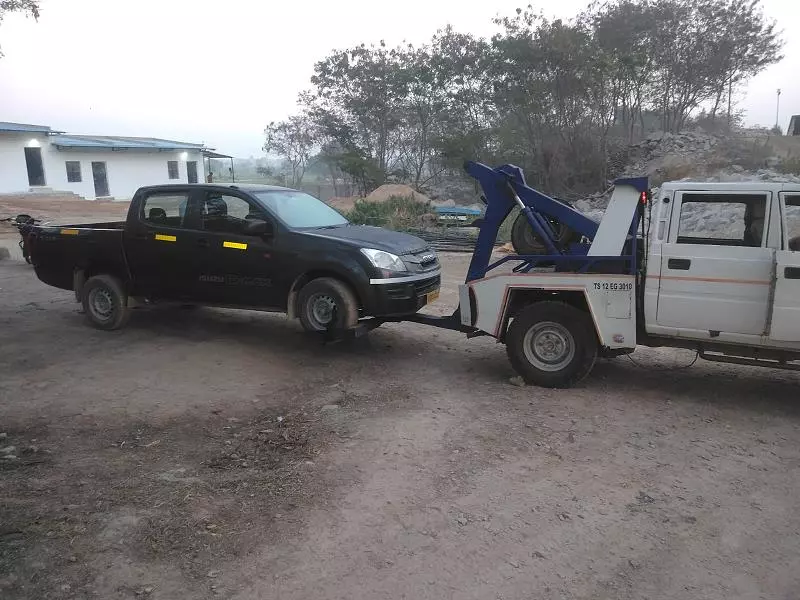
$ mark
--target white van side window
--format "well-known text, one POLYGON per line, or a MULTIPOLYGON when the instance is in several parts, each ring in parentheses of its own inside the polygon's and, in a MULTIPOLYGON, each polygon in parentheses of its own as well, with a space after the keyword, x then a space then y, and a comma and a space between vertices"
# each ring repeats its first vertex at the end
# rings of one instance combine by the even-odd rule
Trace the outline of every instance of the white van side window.
POLYGON ((677 239, 678 244, 693 244, 760 247, 764 238, 766 201, 766 194, 733 194, 683 193, 682 198, 677 239))
POLYGON ((786 207, 785 220, 787 229, 786 236, 788 249, 794 251, 800 251, 800 194, 785 195, 785 209, 786 207))

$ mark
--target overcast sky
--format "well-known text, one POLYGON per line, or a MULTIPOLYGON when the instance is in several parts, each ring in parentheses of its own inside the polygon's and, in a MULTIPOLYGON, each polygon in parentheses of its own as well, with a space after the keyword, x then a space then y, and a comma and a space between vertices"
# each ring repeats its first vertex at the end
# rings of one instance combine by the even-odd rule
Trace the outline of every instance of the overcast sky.
MULTIPOLYGON (((238 156, 261 155, 262 132, 266 123, 284 118, 293 111, 298 92, 307 87, 315 61, 324 57, 331 49, 384 40, 391 46, 405 40, 420 44, 448 23, 458 30, 488 36, 496 30, 490 19, 498 14, 507 15, 530 0, 495 0, 469 3, 462 0, 405 0, 389 2, 378 0, 133 0, 43 0, 40 22, 9 14, 0 26, 0 45, 5 56, 0 59, 0 120, 40 124, 75 133, 148 136, 198 142, 238 156)), ((786 128, 791 113, 800 113, 800 41, 788 37, 800 19, 800 0, 764 0, 765 13, 786 30, 785 60, 752 80, 740 104, 746 111, 748 124, 772 125, 775 121, 776 89, 782 88, 780 125, 786 128)), ((587 4, 587 0, 553 0, 539 4, 549 16, 571 17, 587 4)))

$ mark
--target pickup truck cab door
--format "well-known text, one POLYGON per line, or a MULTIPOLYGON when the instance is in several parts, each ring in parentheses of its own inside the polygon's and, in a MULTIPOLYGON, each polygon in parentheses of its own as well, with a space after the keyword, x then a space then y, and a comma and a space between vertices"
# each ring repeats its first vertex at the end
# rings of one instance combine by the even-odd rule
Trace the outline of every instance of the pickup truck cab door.
POLYGON ((284 289, 282 275, 276 271, 275 243, 277 238, 276 223, 260 206, 245 194, 234 191, 206 190, 201 191, 196 200, 198 230, 192 234, 196 237, 195 273, 194 294, 197 300, 210 303, 239 306, 279 309, 285 309, 289 289, 284 289), (266 231, 256 234, 249 232, 250 224, 259 221, 266 224, 266 231))
POLYGON ((727 334, 762 336, 766 331, 769 312, 774 250, 766 245, 771 197, 771 192, 732 192, 677 191, 674 196, 668 236, 662 248, 656 324, 684 337, 707 338, 727 334))
POLYGON ((137 212, 129 215, 124 236, 126 257, 132 276, 135 295, 153 298, 180 299, 191 296, 194 280, 191 265, 191 259, 194 249, 194 241, 189 232, 189 216, 187 208, 194 192, 189 187, 185 189, 155 190, 141 192, 142 196, 134 200, 133 207, 138 202, 137 212))
POLYGON ((800 193, 792 193, 780 192, 783 221, 783 249, 776 252, 776 278, 773 309, 769 337, 772 340, 784 342, 800 342, 800 193))

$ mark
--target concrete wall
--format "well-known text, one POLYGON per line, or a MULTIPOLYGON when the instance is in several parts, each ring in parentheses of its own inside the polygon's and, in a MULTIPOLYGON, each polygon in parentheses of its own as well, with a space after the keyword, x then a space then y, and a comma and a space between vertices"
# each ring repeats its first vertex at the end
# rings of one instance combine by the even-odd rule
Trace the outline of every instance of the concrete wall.
POLYGON ((10 134, 0 133, 0 193, 26 192, 36 188, 29 187, 24 154, 24 147, 37 142, 41 148, 45 175, 46 187, 56 191, 68 191, 89 199, 96 198, 91 162, 105 162, 110 196, 116 199, 130 199, 137 188, 147 185, 188 182, 187 161, 197 161, 198 182, 204 182, 204 168, 203 157, 199 151, 187 151, 185 157, 182 151, 159 152, 138 150, 132 151, 60 150, 51 145, 47 136, 32 134, 10 134), (81 166, 81 182, 67 182, 66 161, 79 161, 81 166), (169 179, 167 163, 171 160, 178 161, 179 179, 169 179))
POLYGON ((0 193, 7 192, 20 192, 29 190, 27 171, 24 153, 24 148, 33 143, 39 143, 43 148, 43 162, 45 153, 44 148, 48 143, 48 136, 43 134, 21 133, 0 133, 0 193))

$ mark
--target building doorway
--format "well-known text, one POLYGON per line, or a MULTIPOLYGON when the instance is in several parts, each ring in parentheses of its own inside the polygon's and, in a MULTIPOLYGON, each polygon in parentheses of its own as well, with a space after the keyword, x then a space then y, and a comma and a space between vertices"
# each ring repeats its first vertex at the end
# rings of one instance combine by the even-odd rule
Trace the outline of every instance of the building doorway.
POLYGON ((28 177, 29 185, 32 186, 42 186, 46 185, 42 158, 41 152, 41 148, 37 147, 26 147, 24 150, 28 177))
POLYGON ((95 197, 106 197, 110 195, 109 191, 106 167, 106 162, 91 162, 94 185, 95 197))
POLYGON ((198 179, 197 162, 195 161, 187 161, 187 169, 188 183, 198 183, 198 179))

